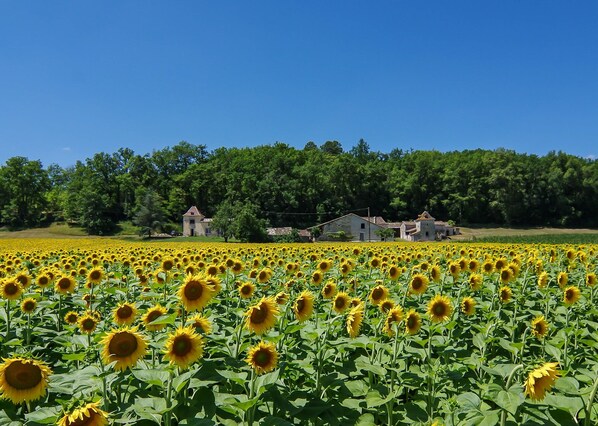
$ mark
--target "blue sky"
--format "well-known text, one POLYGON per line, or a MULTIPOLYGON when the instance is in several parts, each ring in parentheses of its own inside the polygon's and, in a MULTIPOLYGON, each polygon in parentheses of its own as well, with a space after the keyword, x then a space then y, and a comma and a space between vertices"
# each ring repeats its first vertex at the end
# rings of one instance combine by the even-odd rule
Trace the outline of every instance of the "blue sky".
POLYGON ((101 151, 111 153, 124 146, 142 155, 185 140, 209 148, 255 146, 281 141, 301 149, 307 141, 339 140, 347 151, 362 137, 374 151, 390 152, 393 148, 450 150, 503 148, 541 155, 554 150, 594 159, 598 152, 598 2, 594 1, 259 1, 39 1, 0 1, 0 164, 17 155, 67 166, 101 151))

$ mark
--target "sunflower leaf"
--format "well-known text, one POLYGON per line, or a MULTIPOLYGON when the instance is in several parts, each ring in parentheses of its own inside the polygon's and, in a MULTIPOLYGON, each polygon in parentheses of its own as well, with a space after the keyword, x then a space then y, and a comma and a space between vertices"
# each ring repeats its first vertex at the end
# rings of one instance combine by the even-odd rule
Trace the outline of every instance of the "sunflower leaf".
POLYGON ((514 415, 515 415, 517 411, 519 406, 523 403, 525 399, 522 392, 516 392, 512 390, 507 391, 501 390, 498 394, 495 401, 497 405, 514 415))

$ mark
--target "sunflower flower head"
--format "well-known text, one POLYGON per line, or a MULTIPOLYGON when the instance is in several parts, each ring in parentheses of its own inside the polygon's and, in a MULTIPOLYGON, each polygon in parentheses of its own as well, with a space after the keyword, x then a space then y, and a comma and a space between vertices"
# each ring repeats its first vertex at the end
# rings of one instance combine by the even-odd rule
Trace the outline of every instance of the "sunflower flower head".
POLYGON ((102 341, 103 346, 102 357, 105 364, 109 364, 115 361, 114 369, 121 371, 135 366, 139 359, 143 358, 147 351, 147 343, 144 337, 137 332, 136 328, 126 328, 112 330, 106 335, 102 341))
POLYGON ((504 286, 499 289, 499 297, 502 303, 508 303, 511 299, 512 295, 512 291, 510 287, 506 286, 504 286))
POLYGON ((407 333, 411 335, 417 334, 421 327, 421 318, 420 314, 413 309, 410 309, 405 316, 405 328, 407 333))
POLYGON ((196 333, 194 327, 180 327, 175 331, 169 335, 165 345, 164 358, 170 362, 170 364, 175 365, 183 369, 185 369, 202 357, 204 344, 203 339, 200 335, 196 333))
POLYGON ((314 306, 314 298, 313 294, 309 291, 303 291, 297 298, 293 306, 293 310, 297 319, 301 322, 305 321, 310 318, 313 312, 314 306))
POLYGON ((213 285, 209 283, 206 276, 198 274, 199 275, 187 275, 186 279, 179 289, 178 294, 183 305, 188 311, 199 310, 206 306, 216 291, 213 285))
POLYGON ((402 320, 404 316, 403 308, 399 307, 394 307, 388 311, 384 324, 383 330, 387 335, 392 336, 395 334, 395 330, 394 325, 398 325, 402 320))
POLYGON ((541 315, 534 318, 531 322, 531 330, 533 335, 540 339, 546 336, 548 332, 549 327, 547 322, 544 316, 541 315))
POLYGON ((212 325, 209 319, 198 313, 190 318, 191 326, 197 331, 203 334, 210 334, 212 330, 212 325))
POLYGON ((255 291, 255 285, 250 281, 249 281, 242 283, 238 288, 239 296, 243 299, 247 299, 252 297, 255 291))
POLYGON ((346 319, 346 327, 350 337, 354 338, 358 336, 363 319, 364 307, 362 303, 350 309, 346 319))
POLYGON ((249 350, 246 360, 247 364, 251 366, 257 374, 267 373, 271 371, 276 367, 278 359, 278 354, 273 343, 260 342, 249 350))
POLYGON ((476 301, 471 297, 464 297, 461 302, 461 310, 466 316, 472 315, 475 313, 475 309, 476 301))
POLYGON ((533 400, 540 401, 544 399, 546 392, 551 389, 560 373, 557 369, 558 367, 558 363, 550 362, 538 367, 530 372, 527 379, 524 384, 525 388, 525 394, 533 400))
POLYGON ((149 331, 158 331, 164 328, 166 324, 153 324, 151 323, 167 313, 167 309, 158 304, 153 307, 147 310, 145 314, 142 319, 146 329, 149 331))
POLYGON ((272 298, 261 297, 263 298, 255 305, 251 306, 245 314, 246 318, 245 325, 249 330, 254 332, 259 335, 263 334, 274 326, 276 322, 276 316, 278 315, 279 311, 276 301, 272 298))
POLYGON ((108 425, 108 413, 100 409, 98 402, 90 402, 92 403, 87 403, 77 408, 72 409, 70 412, 64 414, 57 424, 59 426, 77 426, 81 425, 92 426, 103 426, 108 425))
POLYGON ((415 274, 411 279, 409 286, 409 291, 414 294, 419 295, 424 293, 428 287, 429 281, 425 275, 421 274, 415 274))
POLYGON ((4 362, 0 364, 0 397, 11 400, 15 404, 37 400, 45 395, 48 384, 48 377, 53 373, 45 363, 33 359, 21 358, 3 358, 4 362))
POLYGON ((125 302, 116 307, 113 311, 113 318, 114 322, 120 326, 125 325, 130 325, 134 322, 137 315, 137 309, 135 305, 129 302, 125 302))
POLYGON ((452 316, 453 308, 450 300, 447 296, 437 295, 431 299, 428 305, 427 313, 430 318, 432 322, 442 322, 447 320, 452 316))
POLYGON ((563 295, 563 302, 567 305, 569 306, 574 304, 580 299, 581 293, 578 287, 574 286, 569 286, 564 290, 563 295))
POLYGON ((334 298, 332 304, 333 302, 333 307, 334 311, 338 313, 342 313, 349 307, 351 303, 351 299, 349 295, 345 292, 339 292, 334 298))

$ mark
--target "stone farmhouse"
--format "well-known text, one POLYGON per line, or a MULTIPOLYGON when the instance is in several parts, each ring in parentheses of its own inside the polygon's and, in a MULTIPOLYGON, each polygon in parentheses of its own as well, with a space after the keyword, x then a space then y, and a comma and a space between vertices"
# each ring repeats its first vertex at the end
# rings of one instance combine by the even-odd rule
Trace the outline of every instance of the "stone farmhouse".
POLYGON ((183 216, 183 236, 204 236, 217 235, 216 230, 211 229, 211 225, 212 219, 206 217, 198 210, 196 206, 192 206, 183 216))
POLYGON ((322 241, 339 240, 362 241, 384 241, 377 231, 385 229, 392 229, 397 237, 409 241, 431 241, 440 240, 460 233, 459 228, 452 226, 445 222, 436 220, 426 210, 413 221, 387 222, 380 216, 362 217, 352 213, 340 217, 320 224, 313 227, 312 232, 317 227, 319 236, 315 239, 322 241))
POLYGON ((450 225, 446 222, 438 221, 426 211, 424 211, 413 221, 403 221, 400 225, 400 238, 409 241, 431 241, 440 240, 460 233, 459 228, 450 225))

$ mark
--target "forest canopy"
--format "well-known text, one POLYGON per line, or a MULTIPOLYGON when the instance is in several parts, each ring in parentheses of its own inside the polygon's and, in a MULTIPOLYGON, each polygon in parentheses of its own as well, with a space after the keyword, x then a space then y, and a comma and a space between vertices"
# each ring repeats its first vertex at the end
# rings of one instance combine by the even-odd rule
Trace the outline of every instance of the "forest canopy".
POLYGON ((180 222, 181 216, 192 204, 208 217, 213 216, 223 201, 254 206, 257 214, 271 226, 308 227, 349 212, 365 215, 369 206, 371 216, 382 216, 388 221, 413 220, 422 210, 428 210, 438 219, 455 221, 458 225, 485 224, 512 226, 598 227, 598 161, 578 157, 561 152, 551 152, 544 156, 524 154, 505 149, 444 152, 394 149, 388 153, 371 151, 363 139, 347 152, 338 141, 328 141, 319 146, 309 141, 302 150, 283 143, 246 148, 219 148, 209 153, 204 146, 184 142, 142 156, 125 147, 113 153, 100 152, 66 169, 55 164, 44 167, 40 161, 19 157, 10 158, 0 169, 0 225, 12 228, 34 227, 54 221, 67 221, 81 225, 91 234, 110 233, 119 221, 135 219, 149 190, 164 209, 165 221, 180 222))

